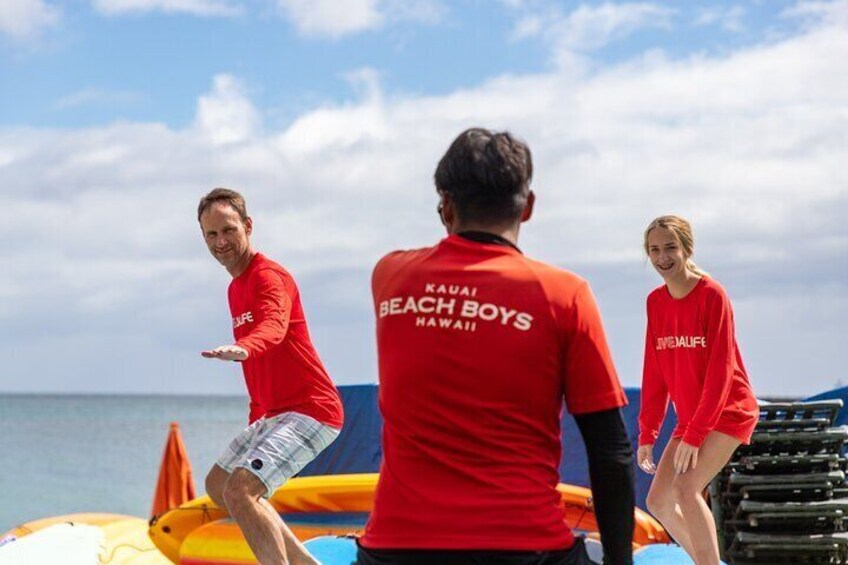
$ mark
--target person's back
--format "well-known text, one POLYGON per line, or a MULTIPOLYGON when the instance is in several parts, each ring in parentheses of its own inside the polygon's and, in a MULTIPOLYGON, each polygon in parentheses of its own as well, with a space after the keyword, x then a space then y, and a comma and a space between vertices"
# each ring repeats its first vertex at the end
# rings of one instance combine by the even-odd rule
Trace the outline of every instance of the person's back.
MULTIPOLYGON (((467 220, 475 215, 454 192, 448 198, 437 173, 437 184, 443 197, 440 214, 451 235, 432 248, 390 253, 378 263, 372 280, 377 328, 384 457, 373 511, 360 545, 359 564, 436 563, 450 557, 452 563, 478 562, 481 552, 494 552, 479 562, 497 563, 504 552, 519 560, 511 563, 574 563, 574 539, 566 524, 557 486, 561 452, 560 421, 563 399, 572 413, 588 415, 611 410, 618 419, 617 444, 629 454, 620 466, 630 478, 629 511, 632 515, 632 476, 627 439, 617 408, 626 403, 609 356, 599 316, 589 286, 576 275, 524 257, 515 245, 518 223, 531 215, 533 197, 528 188, 530 164, 527 150, 527 175, 512 186, 524 192, 504 230, 467 220)), ((459 137, 440 164, 439 170, 465 135, 471 143, 501 143, 484 130, 472 130, 459 137)), ((632 533, 632 519, 624 515, 626 538, 632 533)), ((517 195, 506 193, 507 208, 517 195)), ((619 545, 629 554, 629 538, 619 545)), ((626 484, 620 486, 627 499, 626 484)))
POLYGON ((432 249, 388 255, 374 270, 374 298, 377 306, 385 462, 378 498, 385 494, 388 504, 377 506, 367 540, 379 548, 383 537, 407 539, 414 547, 543 550, 568 547, 572 544, 556 489, 560 452, 560 415, 564 396, 572 412, 590 412, 623 404, 606 349, 589 339, 591 330, 601 331, 587 284, 574 275, 527 259, 512 247, 470 241, 454 234, 432 249))

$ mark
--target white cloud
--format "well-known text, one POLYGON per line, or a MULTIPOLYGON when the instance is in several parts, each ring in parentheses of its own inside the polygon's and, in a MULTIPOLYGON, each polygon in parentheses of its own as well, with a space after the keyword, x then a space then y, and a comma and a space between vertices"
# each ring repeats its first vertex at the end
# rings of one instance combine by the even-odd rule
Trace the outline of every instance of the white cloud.
POLYGON ((279 7, 301 33, 308 36, 324 36, 334 38, 380 28, 388 22, 413 21, 428 23, 439 22, 447 9, 437 0, 347 0, 342 3, 332 0, 278 0, 279 7))
MULTIPOLYGON (((844 28, 830 20, 795 37, 743 49, 726 56, 679 59, 648 56, 578 75, 557 67, 541 74, 499 77, 446 95, 394 97, 382 92, 377 73, 366 68, 349 75, 359 94, 353 99, 304 112, 282 130, 265 129, 246 89, 231 74, 215 76, 211 90, 199 98, 194 124, 178 131, 159 124, 118 123, 108 127, 58 131, 34 129, 0 130, 0 206, 6 213, 0 227, 5 256, 0 276, 0 326, 16 328, 0 347, 0 357, 11 359, 20 343, 56 345, 63 361, 27 357, 26 373, 54 374, 66 365, 107 377, 117 355, 132 359, 139 352, 119 349, 105 360, 55 344, 84 334, 105 348, 141 341, 158 353, 143 360, 145 373, 169 374, 174 364, 196 368, 198 376, 175 379, 172 390, 215 389, 195 351, 227 338, 226 273, 206 254, 194 218, 197 199, 215 185, 243 189, 255 224, 256 246, 284 262, 299 280, 314 336, 335 378, 344 384, 375 378, 367 272, 379 256, 390 248, 425 246, 441 236, 431 175, 437 161, 459 130, 475 125, 511 130, 530 143, 536 165, 537 216, 522 231, 522 246, 530 255, 574 269, 590 279, 599 297, 621 374, 627 384, 638 384, 644 295, 659 281, 646 270, 640 248, 642 228, 656 215, 673 212, 689 217, 696 229, 697 260, 727 286, 735 300, 746 362, 761 393, 811 393, 828 387, 848 359, 836 342, 848 313, 848 233, 848 188, 844 180, 848 38, 844 28), (818 347, 814 373, 805 372, 812 346, 818 347), (769 380, 794 372, 806 379, 769 380)), ((102 390, 123 386, 103 377, 102 390)), ((0 389, 14 386, 0 374, 0 389)))
POLYGON ((803 1, 797 3, 782 14, 786 17, 807 19, 813 25, 818 25, 822 23, 840 26, 844 26, 848 25, 848 0, 834 0, 832 1, 803 1))
POLYGON ((169 13, 185 13, 200 16, 232 16, 242 13, 242 7, 231 0, 92 0, 94 8, 101 13, 108 15, 121 15, 129 13, 140 13, 158 11, 169 13))
POLYGON ((718 25, 727 31, 736 33, 744 30, 745 28, 743 20, 746 15, 746 11, 744 7, 738 5, 730 7, 713 7, 701 9, 696 16, 694 23, 697 26, 701 26, 718 25))
POLYGON ((517 40, 540 35, 545 30, 545 18, 541 15, 536 14, 532 15, 528 15, 518 20, 512 34, 512 39, 517 40))
POLYGON ((247 97, 243 87, 233 76, 226 74, 221 74, 215 77, 213 91, 209 94, 202 96, 198 102, 195 126, 198 133, 203 137, 216 144, 234 143, 248 140, 257 133, 261 123, 259 115, 247 97))
POLYGON ((279 0, 280 7, 287 15, 298 30, 306 35, 325 35, 336 37, 351 33, 377 28, 384 22, 384 15, 377 9, 378 0, 352 0, 341 5, 331 0, 279 0))
POLYGON ((435 24, 441 22, 448 12, 447 6, 436 0, 383 0, 382 6, 390 21, 396 22, 401 21, 410 21, 428 24, 435 24))
POLYGON ((0 4, 0 33, 6 34, 16 39, 23 39, 35 37, 43 30, 57 24, 61 17, 61 11, 56 7, 41 0, 3 0, 0 4))
POLYGON ((582 4, 567 14, 562 14, 559 5, 547 5, 541 14, 534 6, 519 19, 512 35, 518 39, 531 36, 542 36, 553 44, 559 56, 566 56, 570 53, 592 51, 624 38, 641 29, 669 27, 673 13, 671 9, 653 3, 633 3, 615 4, 610 2, 594 6, 582 4))
MULTIPOLYGON (((277 6, 302 34, 309 36, 322 36, 336 38, 351 34, 377 29, 392 23, 411 21, 431 24, 440 21, 446 12, 445 6, 438 0, 347 0, 343 2, 332 0, 276 0, 277 6)), ((247 11, 247 6, 236 0, 91 0, 93 7, 102 14, 113 16, 145 12, 184 13, 207 17, 240 15, 247 11)), ((7 0, 18 2, 33 2, 37 0, 7 0)))

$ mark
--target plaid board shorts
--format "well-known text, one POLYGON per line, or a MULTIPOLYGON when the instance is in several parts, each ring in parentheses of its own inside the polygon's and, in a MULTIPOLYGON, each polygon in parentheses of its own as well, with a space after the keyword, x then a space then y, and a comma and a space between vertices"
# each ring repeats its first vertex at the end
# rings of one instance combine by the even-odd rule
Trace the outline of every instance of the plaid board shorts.
POLYGON ((237 467, 245 468, 260 479, 268 489, 265 497, 270 497, 274 491, 299 472, 322 451, 333 442, 340 433, 339 429, 323 424, 308 416, 294 412, 287 412, 268 418, 260 418, 251 424, 233 440, 215 464, 231 474, 237 467))

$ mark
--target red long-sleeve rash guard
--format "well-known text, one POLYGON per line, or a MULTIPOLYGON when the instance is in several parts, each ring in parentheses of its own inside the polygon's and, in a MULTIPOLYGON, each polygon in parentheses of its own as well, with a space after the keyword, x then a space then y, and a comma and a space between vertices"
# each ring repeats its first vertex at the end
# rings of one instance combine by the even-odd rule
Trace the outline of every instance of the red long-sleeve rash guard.
POLYGON ((653 291, 647 299, 648 324, 647 328, 640 417, 640 445, 655 443, 666 412, 669 396, 674 405, 679 420, 672 436, 698 448, 708 433, 715 430, 739 439, 743 444, 748 442, 758 419, 759 411, 736 341, 731 303, 724 290, 716 281, 704 276, 689 294, 681 299, 673 299, 665 285, 653 291))
POLYGON ((248 351, 249 357, 242 365, 245 379, 251 402, 250 421, 287 412, 297 412, 311 417, 324 424, 340 428, 343 422, 343 411, 339 395, 311 342, 297 287, 293 278, 284 268, 260 254, 256 254, 246 270, 231 282, 228 293, 236 344, 248 351))

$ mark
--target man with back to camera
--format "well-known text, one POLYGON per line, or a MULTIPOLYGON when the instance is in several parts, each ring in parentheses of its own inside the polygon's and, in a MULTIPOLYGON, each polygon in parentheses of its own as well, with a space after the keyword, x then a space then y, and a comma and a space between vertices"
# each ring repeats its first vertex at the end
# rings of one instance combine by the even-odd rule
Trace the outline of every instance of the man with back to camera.
POLYGON ((389 253, 374 268, 372 287, 376 314, 384 456, 372 514, 358 548, 358 565, 566 565, 590 563, 582 539, 575 539, 565 522, 561 498, 556 489, 561 451, 561 414, 563 399, 574 416, 587 448, 594 503, 607 564, 632 564, 634 498, 632 450, 619 409, 627 403, 609 354, 600 316, 588 283, 574 274, 525 257, 517 246, 519 225, 531 218, 535 197, 529 186, 533 167, 529 148, 511 135, 474 128, 459 134, 437 166, 435 181, 440 200, 438 211, 449 236, 430 248, 389 253))
POLYGON ((236 191, 217 187, 202 198, 198 207, 198 219, 208 249, 233 278, 228 291, 235 343, 202 352, 203 357, 241 362, 250 400, 249 426, 234 439, 206 477, 206 491, 217 505, 228 510, 239 526, 259 562, 265 565, 313 565, 318 563, 292 533, 266 498, 312 460, 338 436, 343 423, 343 409, 339 395, 311 342, 297 286, 293 277, 282 267, 251 247, 252 220, 247 214, 244 198, 236 191))

